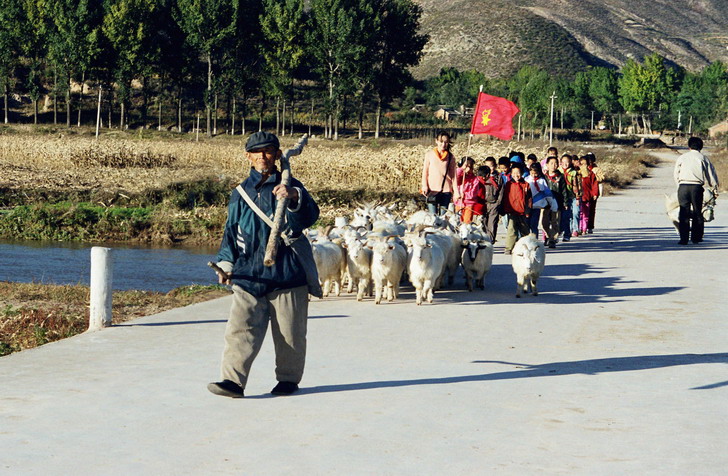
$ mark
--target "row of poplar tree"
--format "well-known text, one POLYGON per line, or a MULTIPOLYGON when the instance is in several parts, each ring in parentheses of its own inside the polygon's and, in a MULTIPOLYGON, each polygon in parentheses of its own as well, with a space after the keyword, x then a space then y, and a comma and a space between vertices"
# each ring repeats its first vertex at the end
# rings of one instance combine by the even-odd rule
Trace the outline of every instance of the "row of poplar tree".
POLYGON ((118 106, 121 128, 126 124, 130 107, 137 107, 142 123, 146 123, 151 101, 177 104, 180 127, 184 100, 206 110, 206 132, 211 135, 213 115, 220 98, 243 115, 247 99, 255 98, 261 119, 266 108, 284 101, 303 101, 294 94, 306 87, 317 92, 326 117, 326 135, 336 136, 343 100, 358 107, 360 131, 365 108, 376 110, 379 119, 383 107, 400 95, 412 79, 407 68, 418 63, 428 36, 418 33, 422 9, 411 0, 309 0, 280 0, 1 0, 0 5, 0 86, 4 92, 5 119, 7 123, 10 97, 28 96, 33 104, 34 122, 38 123, 38 103, 46 95, 52 98, 54 122, 58 121, 58 104, 64 101, 66 122, 69 126, 77 109, 80 123, 84 87, 77 96, 72 87, 78 84, 104 91, 109 110, 118 106), (142 98, 132 103, 132 97, 142 98))
POLYGON ((705 131, 709 126, 728 118, 728 69, 725 63, 716 61, 697 71, 688 71, 681 67, 670 63, 658 54, 652 54, 640 61, 630 60, 619 69, 597 66, 578 72, 571 78, 557 77, 535 66, 525 66, 509 78, 491 79, 476 70, 462 71, 451 68, 442 69, 438 76, 426 80, 420 88, 408 87, 405 93, 405 104, 409 106, 419 103, 427 104, 431 108, 437 105, 458 105, 473 106, 480 85, 489 94, 508 98, 516 103, 522 112, 524 127, 542 129, 550 123, 551 96, 554 95, 555 127, 580 129, 592 127, 592 122, 604 121, 610 129, 617 130, 619 117, 625 119, 625 128, 633 122, 646 129, 676 129, 679 123, 682 130, 687 131, 692 120, 694 131, 705 131))

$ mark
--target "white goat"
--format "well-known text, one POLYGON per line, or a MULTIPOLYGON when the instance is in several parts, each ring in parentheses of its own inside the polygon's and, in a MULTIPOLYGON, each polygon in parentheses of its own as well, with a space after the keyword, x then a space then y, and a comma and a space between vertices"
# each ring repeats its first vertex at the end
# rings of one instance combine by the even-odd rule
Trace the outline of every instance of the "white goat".
POLYGON ((416 302, 419 306, 425 298, 431 304, 434 296, 434 287, 439 280, 443 273, 445 262, 445 256, 441 247, 427 240, 426 236, 411 237, 409 241, 410 245, 408 260, 408 268, 409 278, 416 291, 416 302))
MULTIPOLYGON (((429 232, 428 238, 433 242, 438 244, 443 250, 445 257, 445 263, 442 280, 442 284, 444 284, 444 277, 447 276, 447 284, 450 285, 454 282, 454 278, 460 263, 461 245, 461 238, 448 230, 433 228, 426 228, 425 231, 429 232)), ((435 288, 440 289, 439 286, 435 288)))
POLYGON ((349 278, 347 292, 352 293, 355 283, 357 287, 357 301, 362 301, 365 295, 371 295, 371 278, 372 250, 366 247, 364 243, 358 239, 353 239, 344 243, 343 245, 347 252, 347 265, 349 278))
POLYGON ((316 238, 312 243, 312 248, 314 260, 317 267, 320 282, 322 283, 323 293, 324 298, 328 296, 333 285, 336 296, 340 296, 341 290, 341 283, 346 267, 346 262, 344 250, 339 244, 329 239, 328 236, 329 228, 323 232, 318 234, 316 238))
POLYGON ((399 285, 401 278, 406 266, 407 254, 404 244, 384 238, 386 239, 374 242, 370 245, 373 252, 371 272, 375 290, 375 303, 380 304, 386 286, 386 297, 389 302, 398 297, 399 291, 399 285))
POLYGON ((460 229, 460 235, 462 239, 462 247, 461 260, 464 271, 465 271, 466 283, 468 291, 473 291, 473 280, 475 280, 475 286, 480 289, 484 289, 484 277, 489 271, 492 265, 493 253, 493 245, 481 229, 474 225, 470 224, 461 224, 460 229))
POLYGON ((517 278, 516 297, 521 298, 521 291, 528 292, 532 292, 534 296, 538 296, 537 285, 537 281, 544 268, 545 262, 545 251, 543 242, 537 239, 536 234, 530 234, 518 240, 513 249, 512 254, 512 266, 517 278))

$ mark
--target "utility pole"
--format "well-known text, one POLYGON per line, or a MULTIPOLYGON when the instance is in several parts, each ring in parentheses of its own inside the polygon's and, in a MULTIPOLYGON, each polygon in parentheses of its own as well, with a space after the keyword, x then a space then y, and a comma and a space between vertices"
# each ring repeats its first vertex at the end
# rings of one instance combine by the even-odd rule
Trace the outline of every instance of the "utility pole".
POLYGON ((100 128, 101 116, 101 107, 102 93, 102 89, 103 88, 99 87, 99 93, 97 105, 97 113, 96 124, 95 137, 97 141, 99 137, 100 128))
POLYGON ((594 130, 594 111, 591 111, 591 130, 594 130))
POLYGON ((552 144, 553 138, 553 131, 554 109, 554 101, 557 97, 554 91, 550 97, 551 101, 550 116, 550 125, 549 142, 549 146, 553 145, 552 144))
POLYGON ((692 124, 693 120, 692 116, 693 115, 689 116, 689 127, 688 134, 691 135, 692 135, 692 124))

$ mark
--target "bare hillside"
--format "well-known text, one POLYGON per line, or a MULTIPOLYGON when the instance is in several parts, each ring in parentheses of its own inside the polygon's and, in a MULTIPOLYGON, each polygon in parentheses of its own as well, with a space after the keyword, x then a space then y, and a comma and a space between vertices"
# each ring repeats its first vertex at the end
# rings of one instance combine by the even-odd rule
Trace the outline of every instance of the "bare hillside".
POLYGON ((593 65, 608 65, 621 66, 630 58, 640 59, 655 51, 670 61, 692 70, 701 68, 711 61, 719 60, 728 61, 728 0, 663 0, 641 1, 611 0, 551 0, 547 2, 530 0, 501 1, 463 0, 418 0, 424 9, 423 28, 431 37, 422 62, 414 71, 416 77, 422 78, 437 74, 442 67, 453 66, 462 69, 476 69, 492 77, 509 75, 525 64, 537 65, 557 74, 569 73, 593 65))

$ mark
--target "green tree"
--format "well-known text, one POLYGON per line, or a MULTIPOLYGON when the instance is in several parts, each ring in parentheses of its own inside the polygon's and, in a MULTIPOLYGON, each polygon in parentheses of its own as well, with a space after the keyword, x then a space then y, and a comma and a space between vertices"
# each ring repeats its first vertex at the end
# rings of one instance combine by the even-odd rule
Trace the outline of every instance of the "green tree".
MULTIPOLYGON (((34 104, 33 112, 34 116, 34 123, 38 123, 38 101, 43 90, 45 59, 48 52, 47 43, 48 32, 50 28, 50 21, 47 10, 48 6, 43 1, 33 0, 23 0, 23 8, 24 16, 21 24, 22 32, 20 36, 21 44, 21 50, 26 59, 28 66, 26 85, 29 95, 34 104)), ((57 123, 57 90, 54 83, 54 123, 57 123)), ((58 76, 54 73, 54 82, 58 76)))
MULTIPOLYGON (((265 61, 265 70, 263 75, 266 87, 272 96, 288 99, 292 96, 293 73, 300 65, 304 56, 305 29, 304 4, 303 0, 263 0, 264 12, 260 17, 260 27, 263 38, 261 44, 262 56, 265 61)), ((285 116, 282 124, 285 130, 285 116)), ((276 129, 280 126, 277 120, 276 129)))
POLYGON ((120 119, 120 126, 122 130, 126 125, 127 107, 131 97, 131 83, 134 78, 146 78, 151 74, 153 62, 157 59, 160 53, 157 42, 152 41, 156 34, 157 30, 153 21, 160 13, 159 9, 160 5, 157 0, 114 0, 108 7, 103 20, 103 32, 112 46, 115 54, 114 76, 116 81, 121 110, 120 119))
POLYGON ((23 19, 23 12, 20 0, 4 0, 0 7, 0 86, 2 86, 4 99, 4 122, 7 124, 9 120, 9 93, 11 85, 11 80, 20 54, 23 19))
POLYGON ((681 88, 675 99, 672 109, 673 117, 681 112, 683 118, 692 117, 695 124, 695 129, 705 130, 716 121, 724 118, 726 113, 726 94, 728 90, 728 75, 725 64, 720 61, 707 66, 700 73, 687 73, 682 83, 681 88))
POLYGON ((237 22, 239 14, 239 0, 177 0, 176 20, 187 36, 187 40, 203 56, 207 66, 207 88, 205 96, 207 136, 212 136, 211 121, 211 106, 213 99, 213 65, 220 57, 227 40, 237 35, 237 22))
POLYGON ((355 69, 357 62, 363 60, 367 53, 365 44, 360 39, 367 36, 367 32, 362 30, 362 25, 366 25, 366 20, 361 13, 367 2, 354 0, 312 0, 310 6, 310 18, 307 39, 307 43, 313 69, 318 75, 326 90, 327 136, 338 140, 338 121, 341 108, 341 99, 347 85, 348 73, 355 69))
POLYGON ((377 99, 375 137, 379 137, 382 106, 387 106, 392 99, 402 95, 406 86, 412 82, 412 77, 409 72, 409 68, 418 64, 423 54, 422 50, 429 40, 429 35, 419 33, 422 8, 411 0, 380 0, 373 3, 375 13, 380 21, 380 28, 370 37, 375 40, 373 78, 377 99))
POLYGON ((89 0, 47 0, 46 14, 49 20, 50 29, 48 37, 49 41, 49 55, 51 60, 56 67, 64 76, 66 81, 64 88, 66 95, 66 123, 70 128, 71 120, 71 85, 76 73, 80 73, 83 82, 85 78, 85 74, 98 50, 97 46, 99 25, 95 23, 97 2, 93 2, 89 0))

